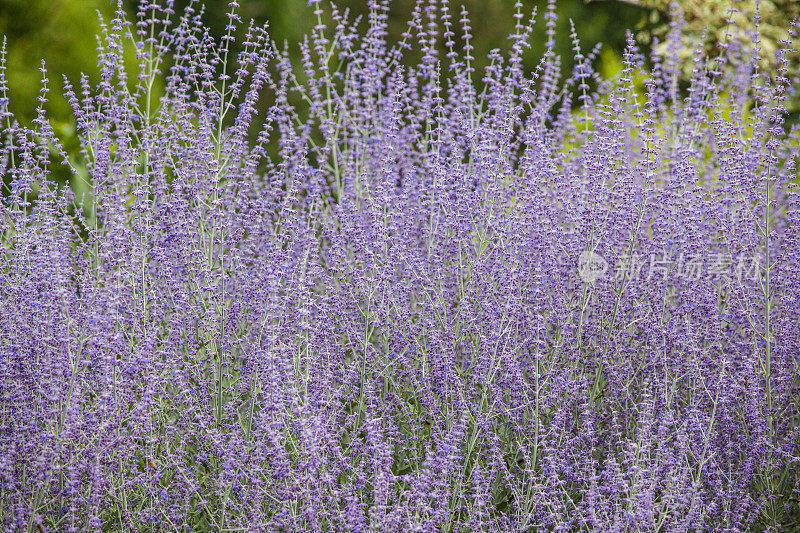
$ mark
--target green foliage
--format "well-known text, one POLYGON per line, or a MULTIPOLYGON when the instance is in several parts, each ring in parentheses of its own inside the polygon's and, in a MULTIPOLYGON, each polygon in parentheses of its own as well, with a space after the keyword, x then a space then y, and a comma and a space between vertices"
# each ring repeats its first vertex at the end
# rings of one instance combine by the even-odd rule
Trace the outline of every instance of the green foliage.
MULTIPOLYGON (((660 49, 666 47, 666 37, 670 29, 669 20, 676 17, 684 19, 685 25, 681 30, 682 47, 678 50, 684 73, 687 79, 692 69, 692 51, 699 43, 707 57, 715 57, 719 52, 719 44, 737 40, 743 44, 743 50, 753 50, 753 36, 759 32, 760 66, 769 77, 775 77, 777 67, 776 53, 782 46, 779 41, 790 38, 788 32, 792 21, 800 17, 800 3, 796 0, 681 0, 677 2, 670 0, 617 0, 617 3, 650 9, 651 24, 647 28, 640 30, 637 36, 640 41, 648 45, 658 38, 660 49)), ((791 104, 791 110, 800 110, 800 98, 796 97, 791 104)), ((794 73, 798 65, 796 56, 793 60, 794 73)))
POLYGON ((62 76, 66 75, 70 80, 77 81, 83 72, 95 83, 99 80, 94 36, 100 31, 98 11, 106 18, 113 13, 112 5, 106 0, 1 0, 0 5, 0 34, 7 38, 7 79, 11 95, 10 110, 18 117, 33 118, 41 85, 40 60, 46 60, 51 90, 47 112, 56 123, 66 121, 71 114, 67 103, 61 95, 62 76))
MULTIPOLYGON (((707 52, 714 54, 716 50, 716 44, 728 40, 726 33, 740 34, 747 37, 758 28, 760 34, 762 54, 765 65, 775 66, 774 57, 779 47, 778 40, 787 38, 787 31, 792 20, 800 16, 800 4, 795 0, 683 0, 677 3, 686 24, 683 35, 688 39, 700 39, 705 31, 703 43, 707 52), (756 15, 760 16, 760 22, 756 25, 756 15)), ((652 9, 665 16, 672 12, 672 0, 624 0, 628 2, 652 9)), ((652 29, 652 35, 662 37, 668 32, 668 25, 663 23, 652 29)))

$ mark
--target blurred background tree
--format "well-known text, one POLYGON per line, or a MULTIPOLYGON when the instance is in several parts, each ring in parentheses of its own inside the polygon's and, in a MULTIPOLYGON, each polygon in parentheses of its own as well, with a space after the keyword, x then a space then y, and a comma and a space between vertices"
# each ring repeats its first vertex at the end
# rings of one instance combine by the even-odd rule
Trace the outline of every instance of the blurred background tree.
MULTIPOLYGON (((663 41, 669 30, 668 22, 672 12, 678 12, 684 19, 683 37, 687 43, 701 42, 706 53, 710 56, 716 55, 718 48, 717 44, 730 39, 726 34, 738 35, 747 44, 751 43, 750 37, 758 28, 763 68, 769 70, 775 68, 775 54, 780 47, 779 40, 787 38, 791 22, 800 16, 800 2, 796 0, 682 0, 678 2, 671 0, 613 0, 649 10, 654 24, 645 32, 640 32, 638 36, 641 41, 649 44, 654 36, 663 41)), ((684 51, 684 59, 688 59, 692 47, 684 51)), ((588 0, 597 4, 599 0, 588 0)))
MULTIPOLYGON (((800 0, 681 0, 677 2, 673 0, 611 0, 610 4, 623 2, 632 6, 650 10, 650 23, 646 29, 637 32, 637 40, 648 47, 658 39, 657 49, 662 50, 667 46, 665 40, 670 29, 669 20, 679 17, 685 22, 680 34, 684 45, 679 51, 684 77, 688 78, 693 67, 691 55, 694 49, 699 45, 708 57, 715 57, 720 51, 719 44, 735 39, 741 42, 744 50, 750 52, 753 48, 753 37, 758 31, 760 66, 768 76, 775 77, 777 67, 776 52, 783 47, 779 41, 788 39, 792 22, 800 18, 800 0)), ((800 95, 796 94, 788 106, 794 120, 800 107, 800 95)), ((787 56, 791 63, 790 72, 796 76, 800 62, 796 53, 787 56)), ((598 4, 604 0, 587 0, 598 4)), ((797 89, 797 78, 792 85, 797 89)))

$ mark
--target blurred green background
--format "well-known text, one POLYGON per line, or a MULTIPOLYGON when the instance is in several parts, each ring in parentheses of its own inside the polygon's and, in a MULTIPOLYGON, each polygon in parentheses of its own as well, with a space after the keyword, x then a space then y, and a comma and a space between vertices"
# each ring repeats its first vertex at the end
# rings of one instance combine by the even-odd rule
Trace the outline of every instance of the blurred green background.
MULTIPOLYGON (((110 21, 116 5, 110 0, 0 0, 0 34, 7 38, 7 80, 10 90, 11 110, 19 120, 26 122, 34 117, 40 85, 40 60, 46 60, 51 90, 47 113, 60 135, 68 137, 71 131, 71 113, 62 95, 64 75, 75 85, 83 72, 96 84, 98 77, 95 36, 99 30, 99 15, 110 21)), ((597 66, 604 75, 613 75, 619 66, 628 28, 633 31, 646 53, 653 35, 664 37, 670 8, 670 0, 557 0, 557 52, 563 57, 565 74, 571 71, 572 44, 569 35, 569 20, 573 19, 585 52, 601 41, 604 47, 597 66)), ((288 41, 291 51, 298 57, 297 42, 314 26, 315 20, 306 0, 239 0, 242 20, 270 21, 272 37, 279 42, 288 41)), ((489 49, 508 47, 507 37, 513 30, 514 0, 453 0, 451 4, 456 12, 461 1, 467 7, 473 22, 473 41, 478 68, 489 49)), ((710 53, 714 54, 717 40, 724 34, 726 10, 734 6, 743 11, 736 22, 742 27, 752 27, 749 13, 754 12, 755 0, 681 0, 680 4, 687 20, 686 39, 699 38, 704 27, 709 27, 705 44, 710 53)), ((778 38, 784 37, 791 17, 800 15, 800 2, 796 0, 760 0, 760 10, 764 20, 760 29, 766 36, 763 45, 768 64, 778 38)), ((544 49, 544 14, 547 0, 522 0, 525 13, 537 6, 539 13, 533 48, 526 56, 526 68, 533 70, 544 49)), ((396 40, 404 30, 415 0, 393 0, 391 5, 389 41, 396 40)), ((223 36, 228 0, 205 0, 206 10, 205 21, 215 37, 223 36)), ((366 14, 368 0, 339 0, 336 4, 356 14, 366 14)), ((136 0, 124 0, 124 6, 131 20, 135 20, 136 0)), ((176 0, 176 12, 181 13, 188 0, 176 0)))
MULTIPOLYGON (((64 74, 73 83, 77 83, 83 72, 94 82, 98 81, 95 34, 100 30, 98 12, 108 21, 112 18, 115 7, 110 0, 0 0, 0 34, 7 38, 7 79, 10 91, 12 112, 23 121, 30 120, 35 115, 41 75, 39 71, 41 58, 46 61, 51 90, 47 113, 55 123, 69 122, 71 114, 66 102, 61 96, 64 74)), ((588 50, 601 41, 608 47, 604 61, 609 62, 611 49, 620 52, 624 46, 626 29, 641 28, 647 24, 653 10, 613 0, 587 3, 583 0, 560 0, 557 5, 558 19, 558 51, 565 61, 565 68, 570 70, 571 46, 569 35, 569 18, 574 21, 584 49, 588 50)), ((271 35, 277 42, 288 41, 291 52, 298 53, 297 43, 315 25, 315 19, 305 0, 240 0, 239 12, 245 22, 251 18, 260 23, 270 21, 271 35)), ((513 32, 514 0, 463 0, 473 20, 473 42, 478 63, 493 48, 507 47, 507 36, 513 32)), ((546 0, 525 0, 523 9, 528 13, 535 5, 539 12, 534 48, 527 56, 527 67, 533 68, 544 49, 544 21, 542 15, 546 8, 546 0)), ((414 0, 392 0, 390 17, 390 40, 397 39, 406 28, 406 23, 414 4, 414 0)), ((206 0, 206 22, 215 36, 223 36, 228 4, 226 0, 206 0)), ((341 8, 349 8, 353 14, 366 14, 367 0, 341 0, 336 4, 341 8)), ((131 20, 135 20, 136 0, 125 0, 125 7, 131 20)), ((176 0, 176 12, 181 13, 187 0, 176 0)), ((459 3, 453 1, 453 6, 457 11, 459 3)))

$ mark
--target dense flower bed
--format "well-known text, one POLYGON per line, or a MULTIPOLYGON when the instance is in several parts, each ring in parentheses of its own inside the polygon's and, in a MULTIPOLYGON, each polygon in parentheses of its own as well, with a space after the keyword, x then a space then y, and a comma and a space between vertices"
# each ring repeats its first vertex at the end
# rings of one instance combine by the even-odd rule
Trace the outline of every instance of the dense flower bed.
MULTIPOLYGON (((177 15, 167 4, 144 2, 136 21, 109 20, 98 51, 103 81, 66 87, 77 121, 85 168, 65 154, 43 111, 49 82, 43 84, 41 113, 31 128, 14 122, 0 70, 2 134, 0 225, 0 389, 1 395, 0 516, 6 530, 201 531, 705 531, 778 530, 799 520, 798 437, 800 258, 796 161, 800 152, 799 129, 785 125, 782 100, 794 87, 786 68, 769 77, 732 32, 715 59, 698 54, 688 88, 679 79, 680 24, 675 23, 667 45, 646 62, 631 39, 620 77, 602 81, 575 36, 576 68, 561 82, 560 59, 548 51, 533 74, 523 72, 521 59, 535 23, 516 9, 517 31, 485 72, 473 71, 468 17, 441 0, 420 1, 401 43, 386 43, 387 2, 374 2, 369 19, 358 26, 334 8, 331 29, 313 1, 320 24, 302 45, 304 61, 295 67, 262 27, 250 26, 242 53, 229 52, 231 38, 215 43, 205 31, 197 3, 177 15), (79 196, 51 179, 52 168, 68 164, 90 193, 79 196), (403 56, 413 45, 423 59, 410 67, 403 56), (137 66, 123 60, 126 47, 136 47, 137 66)), ((541 17, 552 42, 555 16, 552 5, 541 17)), ((233 2, 229 30, 241 24, 233 2)))

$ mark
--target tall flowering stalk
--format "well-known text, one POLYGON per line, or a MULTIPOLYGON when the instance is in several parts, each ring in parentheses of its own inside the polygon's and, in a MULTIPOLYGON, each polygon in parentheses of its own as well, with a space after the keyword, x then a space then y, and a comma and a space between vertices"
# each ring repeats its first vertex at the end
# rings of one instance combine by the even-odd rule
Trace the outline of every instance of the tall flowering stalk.
POLYGON ((796 162, 800 152, 800 129, 785 122, 784 100, 793 90, 788 60, 793 42, 784 39, 775 79, 758 69, 758 36, 746 47, 732 37, 711 60, 698 49, 685 98, 680 91, 680 22, 649 61, 630 40, 620 77, 603 81, 573 31, 576 68, 564 79, 554 48, 555 6, 544 12, 548 49, 534 73, 523 72, 521 60, 538 20, 517 6, 508 52, 494 51, 483 74, 474 71, 469 18, 444 0, 419 0, 400 43, 387 42, 388 0, 370 3, 369 19, 359 24, 334 6, 328 15, 311 1, 318 25, 302 44, 300 65, 260 27, 248 25, 239 44, 237 2, 231 2, 228 31, 220 43, 209 37, 197 1, 175 14, 171 2, 143 1, 133 22, 121 10, 103 28, 99 47, 100 85, 64 83, 78 126, 84 166, 72 170, 91 192, 79 198, 51 178, 52 168, 71 164, 45 115, 49 84, 44 66, 40 111, 29 128, 9 115, 4 60, 0 61, 1 154, 0 359, 2 410, 0 517, 6 530, 521 531, 775 531, 798 521, 800 258, 796 162), (416 66, 403 61, 410 49, 422 57, 416 66), (135 51, 137 64, 124 61, 126 46, 135 51))

